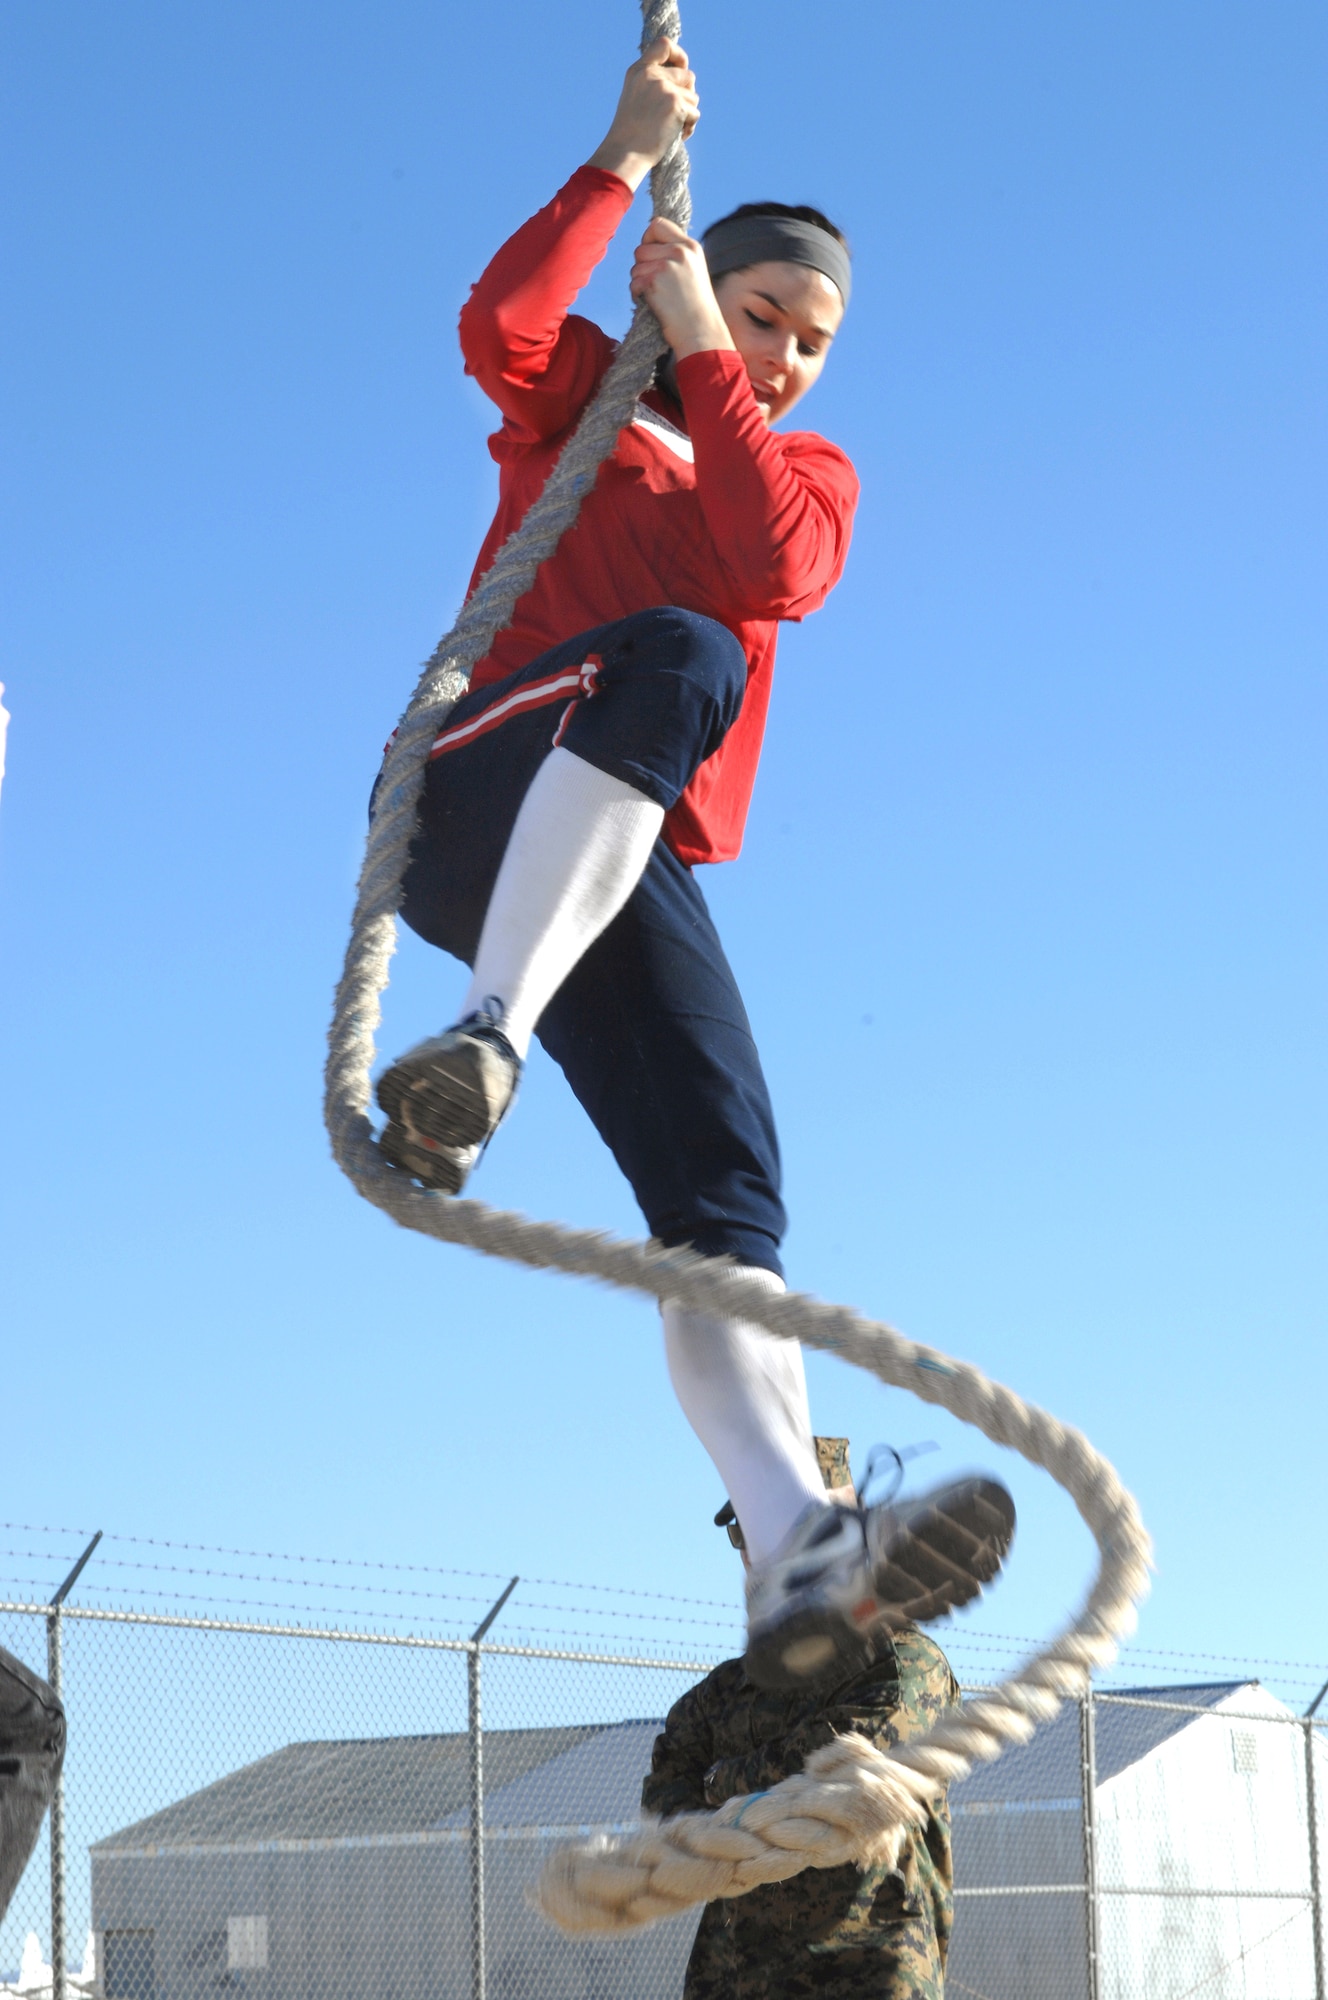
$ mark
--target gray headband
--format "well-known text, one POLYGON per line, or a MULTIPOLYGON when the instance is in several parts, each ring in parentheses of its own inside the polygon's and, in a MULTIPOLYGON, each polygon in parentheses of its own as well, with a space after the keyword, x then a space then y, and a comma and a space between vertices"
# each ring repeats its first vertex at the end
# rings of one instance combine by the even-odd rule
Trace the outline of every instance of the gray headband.
POLYGON ((848 251, 834 236, 818 225, 803 220, 774 215, 754 215, 729 219, 713 225, 701 238, 711 279, 740 268, 767 261, 786 261, 808 266, 822 273, 836 285, 847 307, 851 289, 851 265, 848 251))

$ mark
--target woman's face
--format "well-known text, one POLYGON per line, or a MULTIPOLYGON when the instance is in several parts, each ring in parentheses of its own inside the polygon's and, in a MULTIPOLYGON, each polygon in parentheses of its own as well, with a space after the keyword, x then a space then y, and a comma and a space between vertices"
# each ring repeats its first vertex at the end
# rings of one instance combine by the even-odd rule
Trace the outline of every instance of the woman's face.
POLYGON ((787 414, 818 378, 845 311, 842 296, 830 278, 808 266, 784 261, 768 261, 725 274, 713 282, 722 315, 749 374, 756 402, 768 424, 787 414))

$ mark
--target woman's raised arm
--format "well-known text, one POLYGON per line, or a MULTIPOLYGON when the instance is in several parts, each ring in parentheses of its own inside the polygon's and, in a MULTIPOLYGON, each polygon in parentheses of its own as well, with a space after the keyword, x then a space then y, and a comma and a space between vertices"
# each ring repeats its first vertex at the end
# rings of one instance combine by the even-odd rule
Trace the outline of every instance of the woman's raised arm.
POLYGON ((655 164, 662 158, 677 137, 689 138, 701 116, 695 78, 683 49, 664 36, 651 45, 627 70, 617 110, 607 136, 588 163, 614 173, 635 191, 655 164))
POLYGON ((461 314, 460 335, 467 368, 517 432, 533 439, 554 437, 573 423, 594 391, 613 353, 613 342, 597 327, 568 310, 600 261, 641 180, 679 134, 692 131, 699 115, 694 79, 683 50, 662 38, 629 68, 611 127, 602 145, 552 201, 508 240, 487 267, 461 314))

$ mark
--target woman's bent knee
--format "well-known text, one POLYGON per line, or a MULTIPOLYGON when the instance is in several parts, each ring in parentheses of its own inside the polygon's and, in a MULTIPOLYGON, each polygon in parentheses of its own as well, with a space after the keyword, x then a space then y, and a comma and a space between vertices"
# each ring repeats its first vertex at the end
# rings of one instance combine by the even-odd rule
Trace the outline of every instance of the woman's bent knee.
POLYGON ((611 650, 614 666, 629 672, 671 672, 698 684, 725 714, 725 728, 736 718, 746 686, 747 662, 738 639, 723 624, 702 614, 674 606, 658 606, 630 615, 619 622, 611 650))

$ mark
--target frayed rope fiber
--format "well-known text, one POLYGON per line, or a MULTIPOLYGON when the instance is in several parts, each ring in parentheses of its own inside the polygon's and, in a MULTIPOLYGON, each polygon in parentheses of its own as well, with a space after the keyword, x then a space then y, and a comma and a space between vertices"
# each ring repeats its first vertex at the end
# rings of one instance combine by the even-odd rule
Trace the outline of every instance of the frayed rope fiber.
MULTIPOLYGON (((563 1848, 550 1861, 532 1900, 568 1932, 621 1931, 815 1867, 890 1858, 944 1784, 1021 1741, 1115 1656, 1116 1640, 1134 1630, 1136 1604, 1147 1588, 1149 1545, 1137 1508, 1110 1465, 1081 1436, 966 1364, 912 1343, 887 1326, 801 1294, 775 1295, 692 1253, 537 1221, 421 1189, 381 1157, 369 1115, 376 1032, 396 938, 396 917, 430 745, 470 675, 569 526, 649 381, 665 344, 654 315, 642 304, 601 385, 536 501, 468 598, 454 626, 427 660, 384 766, 330 1032, 325 1078, 325 1119, 335 1158, 361 1194, 404 1227, 513 1262, 585 1276, 697 1310, 746 1318, 773 1334, 826 1350, 948 1411, 1047 1471, 1066 1489, 1097 1540, 1099 1571, 1081 1611, 1064 1632, 997 1690, 950 1713, 924 1736, 885 1752, 852 1735, 816 1751, 805 1770, 753 1798, 732 1801, 713 1814, 684 1814, 637 1833, 563 1848)), ((654 210, 686 227, 690 220, 687 152, 679 140, 651 174, 654 210)), ((643 48, 662 35, 678 38, 681 24, 674 0, 643 0, 643 48)))

